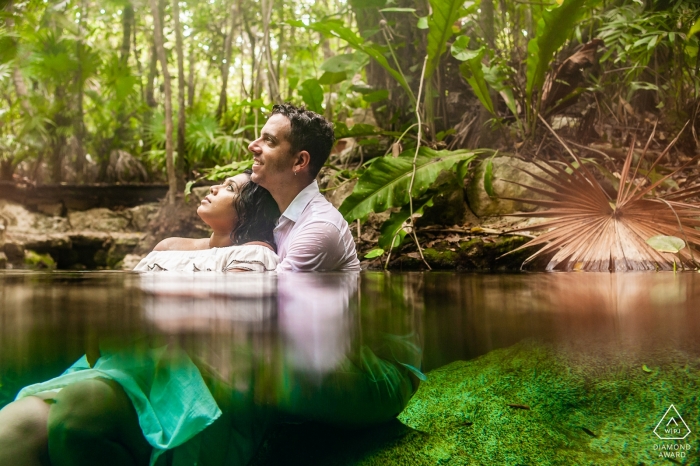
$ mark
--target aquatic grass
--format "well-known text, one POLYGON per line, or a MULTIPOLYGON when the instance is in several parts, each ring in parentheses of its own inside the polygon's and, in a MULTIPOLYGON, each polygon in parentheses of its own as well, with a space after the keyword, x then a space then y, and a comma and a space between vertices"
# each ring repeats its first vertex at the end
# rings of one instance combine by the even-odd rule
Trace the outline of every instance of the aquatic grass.
POLYGON ((639 358, 622 353, 590 355, 572 352, 565 353, 542 344, 526 341, 507 348, 496 350, 471 361, 459 361, 429 372, 428 377, 398 419, 406 426, 403 430, 395 424, 368 431, 349 431, 322 429, 317 426, 281 427, 270 436, 253 464, 257 466, 276 464, 285 458, 295 457, 298 464, 383 466, 404 465, 477 465, 488 464, 511 465, 589 465, 656 464, 661 462, 652 447, 659 442, 652 431, 670 404, 676 405, 693 432, 687 442, 693 448, 682 464, 696 464, 700 458, 700 442, 695 432, 700 428, 700 360, 681 353, 670 354, 658 361, 647 361, 653 372, 644 372, 639 358), (515 409, 508 404, 527 405, 530 409, 515 409))

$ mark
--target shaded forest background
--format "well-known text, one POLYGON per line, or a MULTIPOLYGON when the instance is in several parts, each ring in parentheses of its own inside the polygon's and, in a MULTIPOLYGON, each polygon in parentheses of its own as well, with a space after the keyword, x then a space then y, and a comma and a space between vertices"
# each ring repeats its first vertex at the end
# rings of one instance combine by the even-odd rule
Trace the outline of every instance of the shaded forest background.
MULTIPOLYGON (((340 142, 325 174, 330 189, 361 176, 378 157, 410 153, 419 144, 433 151, 490 148, 529 157, 545 157, 556 146, 543 121, 574 143, 591 149, 587 155, 602 156, 614 173, 615 149, 627 145, 632 134, 647 135, 658 122, 655 138, 661 146, 686 126, 670 158, 693 156, 698 148, 700 2, 691 0, 591 0, 495 1, 328 0, 324 1, 236 0, 180 1, 158 0, 3 1, 0 31, 0 178, 34 184, 169 181, 172 199, 185 188, 185 183, 207 175, 212 180, 249 166, 248 142, 256 137, 272 104, 285 101, 303 104, 334 121, 340 142)), ((345 217, 363 219, 371 208, 345 217)), ((420 157, 444 156, 421 152, 420 157)))

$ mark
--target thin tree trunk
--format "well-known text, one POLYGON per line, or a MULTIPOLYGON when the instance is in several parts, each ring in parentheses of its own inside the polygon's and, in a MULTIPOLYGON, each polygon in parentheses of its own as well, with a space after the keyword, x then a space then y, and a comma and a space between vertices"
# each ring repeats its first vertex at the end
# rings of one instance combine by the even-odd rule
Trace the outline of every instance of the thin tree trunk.
POLYGON ((251 30, 246 11, 248 10, 244 9, 242 11, 243 23, 246 33, 249 39, 251 62, 251 67, 250 84, 248 93, 251 98, 257 98, 256 83, 257 85, 256 74, 257 59, 256 54, 256 36, 251 30))
POLYGON ((157 76, 157 65, 158 57, 156 49, 155 40, 155 36, 151 48, 149 64, 149 69, 146 82, 145 94, 144 99, 147 105, 152 108, 156 107, 157 103, 155 99, 155 86, 154 82, 157 76))
POLYGON ((230 28, 225 38, 224 45, 224 51, 221 68, 222 84, 219 97, 219 101, 216 112, 216 119, 220 121, 227 108, 227 90, 230 64, 232 44, 232 39, 234 34, 236 13, 236 4, 234 1, 231 5, 228 19, 230 23, 230 28))
POLYGON ((193 107, 195 94, 195 49, 194 40, 190 40, 190 44, 188 64, 189 65, 188 74, 188 90, 187 107, 191 109, 193 107))
POLYGON ((120 53, 120 62, 123 66, 127 65, 130 52, 131 36, 131 30, 134 19, 134 10, 133 5, 129 2, 124 6, 122 13, 122 26, 123 32, 120 53))
POLYGON ((83 25, 86 19, 87 13, 87 0, 82 0, 80 6, 80 15, 78 23, 78 39, 76 43, 76 52, 78 64, 76 75, 77 110, 75 118, 75 135, 76 143, 75 166, 76 177, 78 182, 83 182, 85 177, 85 156, 84 145, 85 131, 83 102, 84 98, 84 80, 82 62, 83 64, 83 25))
POLYGON ((166 133, 166 165, 169 188, 168 195, 168 201, 171 205, 175 203, 178 186, 173 157, 173 132, 172 109, 172 95, 170 74, 168 70, 168 66, 166 52, 164 46, 162 17, 161 17, 157 0, 149 0, 152 12, 154 24, 154 40, 156 51, 161 67, 161 71, 163 76, 164 86, 165 127, 166 133))
POLYGON ((280 103, 280 97, 278 77, 274 67, 271 50, 270 41, 270 22, 273 4, 273 0, 262 0, 263 12, 263 42, 265 57, 265 61, 267 62, 268 80, 268 92, 269 90, 271 100, 277 103, 280 103))
POLYGON ((144 98, 143 72, 143 68, 141 62, 140 54, 140 50, 137 46, 137 27, 135 19, 134 21, 132 31, 132 39, 133 41, 132 46, 134 57, 135 62, 136 62, 139 81, 140 95, 144 98))
POLYGON ((178 0, 173 0, 172 4, 173 12, 174 27, 176 36, 176 48, 178 72, 178 119, 177 142, 177 151, 176 172, 178 176, 178 188, 184 189, 184 181, 183 177, 185 165, 186 144, 185 140, 186 130, 185 99, 185 87, 186 83, 184 69, 184 57, 182 32, 179 17, 179 9, 178 0))

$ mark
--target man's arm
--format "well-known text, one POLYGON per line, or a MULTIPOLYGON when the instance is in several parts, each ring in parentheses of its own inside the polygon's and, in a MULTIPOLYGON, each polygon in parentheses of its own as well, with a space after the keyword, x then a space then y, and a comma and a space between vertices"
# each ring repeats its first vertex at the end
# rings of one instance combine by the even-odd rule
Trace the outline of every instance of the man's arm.
POLYGON ((308 225, 296 235, 287 249, 285 258, 277 267, 277 271, 309 272, 314 271, 328 271, 337 270, 344 256, 345 249, 340 232, 337 227, 329 223, 319 221, 308 225))

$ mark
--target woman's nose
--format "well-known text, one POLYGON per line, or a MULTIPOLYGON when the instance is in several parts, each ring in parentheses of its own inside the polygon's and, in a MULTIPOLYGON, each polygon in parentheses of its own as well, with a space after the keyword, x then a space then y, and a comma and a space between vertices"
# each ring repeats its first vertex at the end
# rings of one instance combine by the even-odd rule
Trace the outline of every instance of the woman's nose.
POLYGON ((219 185, 212 185, 210 188, 210 193, 216 195, 217 191, 218 193, 219 185))

